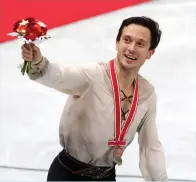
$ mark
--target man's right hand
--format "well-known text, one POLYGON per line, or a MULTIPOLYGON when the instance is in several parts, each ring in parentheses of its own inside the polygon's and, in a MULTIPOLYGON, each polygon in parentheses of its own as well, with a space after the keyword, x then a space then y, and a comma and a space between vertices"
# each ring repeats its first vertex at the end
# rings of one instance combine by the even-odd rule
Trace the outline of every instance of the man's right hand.
POLYGON ((42 54, 39 47, 38 48, 35 44, 31 43, 29 44, 23 44, 21 48, 22 50, 22 58, 26 61, 31 61, 33 65, 34 64, 37 64, 41 62, 43 58, 42 54))

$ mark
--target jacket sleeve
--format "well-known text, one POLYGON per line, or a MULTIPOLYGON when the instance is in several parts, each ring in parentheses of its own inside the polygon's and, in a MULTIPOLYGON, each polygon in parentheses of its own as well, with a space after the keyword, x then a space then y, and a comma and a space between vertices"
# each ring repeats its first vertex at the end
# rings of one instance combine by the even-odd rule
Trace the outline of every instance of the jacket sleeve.
POLYGON ((90 87, 93 78, 96 73, 97 68, 96 64, 85 66, 78 67, 66 66, 62 66, 58 64, 49 62, 47 58, 44 57, 42 61, 40 63, 36 65, 32 64, 31 69, 28 75, 30 79, 35 81, 50 88, 56 89, 57 90, 63 93, 71 95, 79 95, 83 92, 90 87))
POLYGON ((145 115, 142 122, 142 126, 140 128, 138 132, 139 152, 140 158, 139 156, 140 161, 139 166, 142 174, 146 182, 147 181, 167 181, 168 179, 165 164, 165 158, 164 154, 163 147, 159 139, 157 130, 156 125, 156 104, 157 100, 155 92, 149 97, 148 102, 148 110, 145 115))

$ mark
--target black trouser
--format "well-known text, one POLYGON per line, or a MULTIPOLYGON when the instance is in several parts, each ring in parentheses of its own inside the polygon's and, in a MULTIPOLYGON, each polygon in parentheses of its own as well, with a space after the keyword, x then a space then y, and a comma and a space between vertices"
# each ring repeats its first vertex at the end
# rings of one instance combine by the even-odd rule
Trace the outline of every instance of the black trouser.
POLYGON ((79 161, 72 157, 64 150, 62 150, 55 158, 52 163, 49 170, 47 178, 47 181, 116 181, 115 176, 116 178, 115 167, 116 166, 110 167, 95 167, 85 163, 79 161))

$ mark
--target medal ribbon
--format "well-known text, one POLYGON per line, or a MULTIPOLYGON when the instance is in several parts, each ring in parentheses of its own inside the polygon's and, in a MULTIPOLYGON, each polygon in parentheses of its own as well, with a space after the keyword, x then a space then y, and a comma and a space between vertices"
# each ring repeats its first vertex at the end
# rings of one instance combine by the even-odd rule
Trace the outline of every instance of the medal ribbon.
POLYGON ((115 136, 114 140, 110 140, 108 143, 109 146, 124 146, 126 143, 124 139, 125 136, 127 131, 131 124, 136 111, 139 97, 138 88, 138 79, 136 79, 135 85, 134 89, 133 100, 131 104, 127 119, 124 123, 123 127, 121 125, 121 114, 120 95, 120 91, 117 76, 116 72, 115 61, 113 60, 111 61, 110 62, 110 72, 112 85, 114 96, 114 101, 115 105, 114 109, 115 117, 115 126, 114 130, 115 136), (122 127, 122 131, 121 128, 121 126, 122 127))

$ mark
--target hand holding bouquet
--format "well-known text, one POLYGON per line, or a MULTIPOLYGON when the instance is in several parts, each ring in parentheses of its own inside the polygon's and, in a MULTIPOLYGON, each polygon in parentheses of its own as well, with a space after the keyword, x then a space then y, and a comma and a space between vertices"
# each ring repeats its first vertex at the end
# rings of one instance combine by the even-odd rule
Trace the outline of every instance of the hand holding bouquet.
MULTIPOLYGON (((16 36, 24 41, 25 45, 25 48, 29 50, 27 51, 33 51, 33 49, 37 49, 38 47, 33 44, 38 43, 40 43, 49 38, 50 38, 47 34, 46 36, 47 30, 46 26, 43 22, 33 19, 35 18, 29 17, 31 18, 22 19, 18 21, 14 24, 13 32, 8 34, 10 36, 16 36), (28 45, 25 44, 30 44, 28 45)), ((31 67, 31 63, 30 60, 26 60, 25 60, 23 65, 21 69, 22 74, 24 75, 24 74, 29 72, 31 67)), ((23 57, 25 57, 24 54, 23 57)), ((28 58, 30 59, 30 57, 28 58)))

